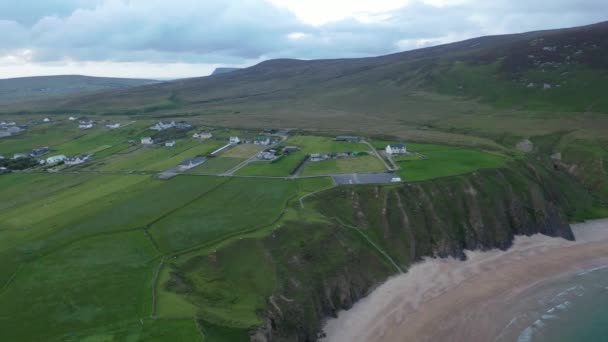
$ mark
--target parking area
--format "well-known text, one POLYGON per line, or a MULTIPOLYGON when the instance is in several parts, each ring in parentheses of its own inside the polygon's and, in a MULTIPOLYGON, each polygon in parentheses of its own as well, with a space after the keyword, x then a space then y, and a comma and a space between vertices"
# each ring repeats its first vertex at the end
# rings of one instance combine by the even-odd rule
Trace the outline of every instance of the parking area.
POLYGON ((375 184, 390 183, 395 178, 399 176, 394 173, 385 172, 387 173, 353 174, 335 175, 332 176, 336 184, 340 185, 357 184, 375 184))

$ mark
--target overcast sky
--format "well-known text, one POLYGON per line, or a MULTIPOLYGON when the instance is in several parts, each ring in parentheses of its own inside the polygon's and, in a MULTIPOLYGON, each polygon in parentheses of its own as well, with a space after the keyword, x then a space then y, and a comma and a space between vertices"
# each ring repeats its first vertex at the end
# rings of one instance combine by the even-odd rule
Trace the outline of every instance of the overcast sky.
POLYGON ((81 74, 100 76, 158 78, 175 78, 207 75, 217 66, 248 66, 263 60, 275 58, 298 58, 305 59, 372 56, 429 46, 483 35, 520 32, 582 25, 608 20, 608 0, 0 0, 0 78, 40 75, 81 74))

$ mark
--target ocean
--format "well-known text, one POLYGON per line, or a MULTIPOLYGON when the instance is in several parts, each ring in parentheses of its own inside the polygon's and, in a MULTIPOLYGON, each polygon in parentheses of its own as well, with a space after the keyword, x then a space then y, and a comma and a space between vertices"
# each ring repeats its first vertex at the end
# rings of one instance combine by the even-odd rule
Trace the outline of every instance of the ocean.
POLYGON ((514 318, 533 322, 518 333, 517 342, 587 342, 608 341, 608 266, 600 266, 569 275, 548 283, 534 290, 537 293, 524 295, 522 298, 528 297, 537 303, 537 308, 514 318))

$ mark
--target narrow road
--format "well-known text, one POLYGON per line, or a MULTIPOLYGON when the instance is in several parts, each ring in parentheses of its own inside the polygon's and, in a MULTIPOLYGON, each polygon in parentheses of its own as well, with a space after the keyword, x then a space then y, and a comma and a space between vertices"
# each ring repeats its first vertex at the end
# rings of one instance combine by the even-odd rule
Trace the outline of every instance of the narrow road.
POLYGON ((378 159, 380 159, 388 171, 395 171, 396 169, 396 167, 391 168, 386 161, 378 152, 374 146, 366 140, 361 140, 361 142, 367 145, 375 155, 378 159))

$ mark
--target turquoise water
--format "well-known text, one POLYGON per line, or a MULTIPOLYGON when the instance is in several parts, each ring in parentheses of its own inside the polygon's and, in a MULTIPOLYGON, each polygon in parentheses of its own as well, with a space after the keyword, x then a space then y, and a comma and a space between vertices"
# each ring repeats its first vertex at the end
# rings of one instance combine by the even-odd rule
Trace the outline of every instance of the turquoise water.
POLYGON ((602 267, 572 275, 546 286, 542 291, 546 291, 547 296, 538 300, 540 310, 536 312, 536 320, 519 334, 518 342, 598 342, 608 341, 608 268, 602 267))

